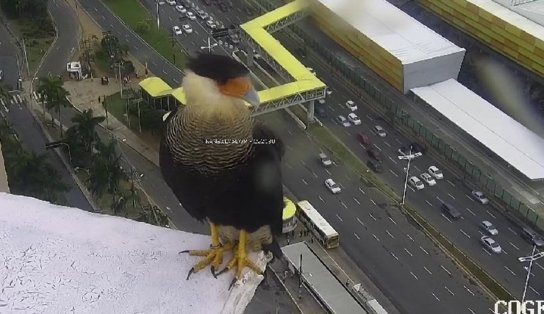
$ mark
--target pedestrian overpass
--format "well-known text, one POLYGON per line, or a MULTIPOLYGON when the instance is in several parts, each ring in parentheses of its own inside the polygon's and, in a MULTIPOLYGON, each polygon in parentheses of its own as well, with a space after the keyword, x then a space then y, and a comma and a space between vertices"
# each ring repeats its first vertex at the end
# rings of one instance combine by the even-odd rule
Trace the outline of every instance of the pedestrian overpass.
MULTIPOLYGON (((306 15, 307 4, 305 0, 296 0, 241 25, 242 32, 242 42, 248 47, 248 65, 252 65, 254 52, 259 54, 276 72, 291 82, 259 91, 257 91, 262 105, 253 110, 253 115, 258 115, 304 103, 310 103, 309 120, 313 119, 313 108, 314 101, 325 97, 327 86, 313 74, 272 36, 272 33, 295 22, 306 15)), ((168 103, 172 100, 178 105, 185 104, 186 99, 182 87, 173 88, 161 79, 157 77, 151 77, 141 81, 139 84, 143 92, 142 95, 144 99, 160 100, 165 99, 168 103)))

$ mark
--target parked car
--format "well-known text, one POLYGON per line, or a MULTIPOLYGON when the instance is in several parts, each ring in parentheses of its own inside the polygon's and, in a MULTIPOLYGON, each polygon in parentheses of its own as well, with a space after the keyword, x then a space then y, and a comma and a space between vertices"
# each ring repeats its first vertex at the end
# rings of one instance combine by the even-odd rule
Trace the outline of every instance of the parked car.
POLYGON ((462 215, 461 214, 455 207, 450 204, 446 203, 442 203, 441 207, 444 213, 454 219, 458 219, 461 218, 462 215))
POLYGON ((174 0, 166 0, 166 2, 170 5, 176 5, 176 1, 174 0))
POLYGON ((208 14, 202 10, 200 9, 195 11, 197 15, 200 19, 204 20, 208 18, 208 14))
POLYGON ((528 227, 524 227, 521 232, 521 236, 530 243, 538 247, 543 247, 544 245, 544 238, 532 229, 528 227))
POLYGON ((430 166, 428 169, 429 174, 434 177, 434 178, 439 180, 444 178, 442 177, 444 177, 442 172, 435 166, 430 166))
POLYGON ((314 69, 310 67, 306 67, 306 68, 312 75, 316 76, 316 73, 314 69))
POLYGON ((421 190, 425 187, 424 186, 423 182, 416 177, 417 176, 413 176, 409 178, 408 182, 411 186, 417 190, 421 190))
POLYGON ((190 11, 189 10, 186 14, 186 17, 190 19, 191 20, 196 20, 196 17, 194 13, 190 11))
POLYGON ((482 236, 480 240, 483 246, 487 249, 494 253, 498 254, 502 252, 502 248, 500 246, 495 240, 488 236, 482 236))
POLYGON ((347 100, 349 101, 346 101, 345 105, 348 109, 352 111, 356 111, 358 108, 356 104, 351 100, 347 100))
POLYGON ((383 167, 382 162, 374 159, 369 159, 366 164, 369 168, 373 170, 374 172, 379 173, 383 172, 383 167))
POLYGON ((387 133, 386 133, 384 128, 382 126, 378 125, 376 125, 375 127, 374 125, 373 131, 375 134, 381 137, 386 137, 387 133))
POLYGON ((348 119, 352 124, 357 125, 361 125, 361 121, 359 117, 354 113, 353 112, 348 114, 348 119))
POLYGON ((175 35, 181 35, 182 33, 182 31, 180 27, 178 26, 173 26, 173 28, 172 29, 175 35))
POLYGON ((318 103, 322 105, 323 105, 327 102, 326 101, 324 98, 320 98, 319 100, 318 98, 318 103))
POLYGON ((340 193, 341 192, 341 188, 333 181, 334 180, 330 178, 325 180, 325 185, 329 190, 331 193, 336 194, 340 193))
POLYGON ((343 126, 346 127, 350 127, 351 125, 351 123, 342 115, 338 115, 336 119, 337 123, 338 123, 343 126))
POLYGON ((498 231, 494 225, 491 222, 487 221, 482 221, 480 224, 480 228, 490 235, 498 235, 498 231))
POLYGON ((329 96, 334 92, 329 88, 327 88, 326 91, 326 95, 329 96))
POLYGON ((489 202, 489 201, 483 193, 484 192, 474 190, 470 193, 472 193, 473 198, 477 200, 480 203, 484 205, 488 204, 489 202))
POLYGON ((368 135, 361 132, 357 134, 357 138, 360 143, 365 147, 368 147, 372 145, 372 141, 370 139, 368 135))
POLYGON ((427 185, 432 186, 436 185, 436 181, 433 179, 431 175, 425 172, 420 175, 421 180, 427 184, 427 185))
POLYGON ((379 152, 374 148, 370 148, 366 150, 369 157, 377 161, 381 161, 381 156, 379 152))
POLYGON ((185 33, 190 34, 194 31, 193 30, 192 27, 188 24, 184 24, 183 27, 183 31, 185 31, 185 33))
POLYGON ((187 11, 184 6, 180 5, 177 5, 175 8, 179 13, 184 14, 187 12, 187 11))
POLYGON ((332 164, 332 162, 328 156, 324 153, 320 153, 319 156, 321 162, 324 167, 330 167, 332 164))
POLYGON ((216 29, 217 27, 217 26, 213 20, 209 20, 209 18, 206 22, 206 25, 211 29, 216 29))

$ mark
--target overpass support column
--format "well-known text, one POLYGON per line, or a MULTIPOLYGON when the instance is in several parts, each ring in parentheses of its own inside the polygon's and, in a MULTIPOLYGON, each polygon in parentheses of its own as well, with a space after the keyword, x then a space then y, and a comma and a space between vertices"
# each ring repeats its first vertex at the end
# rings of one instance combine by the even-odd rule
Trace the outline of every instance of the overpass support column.
POLYGON ((315 122, 315 100, 311 100, 308 104, 307 116, 307 120, 308 124, 315 122))

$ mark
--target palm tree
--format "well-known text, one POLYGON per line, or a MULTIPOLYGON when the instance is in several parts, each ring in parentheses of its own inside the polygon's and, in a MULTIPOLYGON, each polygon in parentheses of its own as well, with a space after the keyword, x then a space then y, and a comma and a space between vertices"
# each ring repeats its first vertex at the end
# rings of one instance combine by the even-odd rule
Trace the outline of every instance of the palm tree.
POLYGON ((0 84, 0 99, 8 99, 10 96, 8 89, 4 84, 0 84))
MULTIPOLYGON (((60 76, 56 76, 49 73, 48 77, 41 77, 40 76, 37 91, 41 96, 42 102, 43 105, 45 103, 47 108, 50 109, 54 108, 57 113, 60 126, 60 136, 62 137, 63 128, 62 123, 60 117, 60 113, 61 107, 67 107, 71 105, 66 97, 70 94, 63 86, 63 81, 60 76)), ((51 116, 51 122, 54 123, 54 119, 51 116)))
POLYGON ((75 125, 72 127, 75 128, 77 134, 85 146, 85 150, 90 154, 92 153, 92 149, 95 143, 99 141, 98 135, 96 131, 96 127, 106 119, 102 116, 93 116, 93 109, 89 109, 75 115, 71 120, 75 125))

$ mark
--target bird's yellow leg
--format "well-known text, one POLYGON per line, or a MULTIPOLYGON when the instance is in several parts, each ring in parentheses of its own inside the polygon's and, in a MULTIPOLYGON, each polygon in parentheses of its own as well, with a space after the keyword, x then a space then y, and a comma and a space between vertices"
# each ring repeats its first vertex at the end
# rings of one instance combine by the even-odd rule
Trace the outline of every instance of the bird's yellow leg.
POLYGON ((189 279, 190 275, 199 271, 211 264, 211 273, 216 277, 215 270, 219 268, 223 261, 223 255, 226 250, 232 249, 234 245, 230 242, 228 242, 223 245, 220 243, 219 238, 217 227, 214 223, 210 223, 211 235, 211 242, 210 249, 204 250, 186 250, 179 253, 187 253, 192 256, 200 256, 205 257, 194 265, 189 272, 187 279, 189 279))
POLYGON ((245 267, 247 267, 251 269, 258 274, 262 274, 264 272, 253 262, 247 258, 246 251, 246 243, 247 233, 245 230, 241 230, 240 232, 238 244, 234 247, 234 254, 231 260, 227 263, 226 268, 217 274, 218 275, 228 271, 236 266, 236 270, 235 277, 231 285, 237 280, 241 279, 242 272, 245 267))

